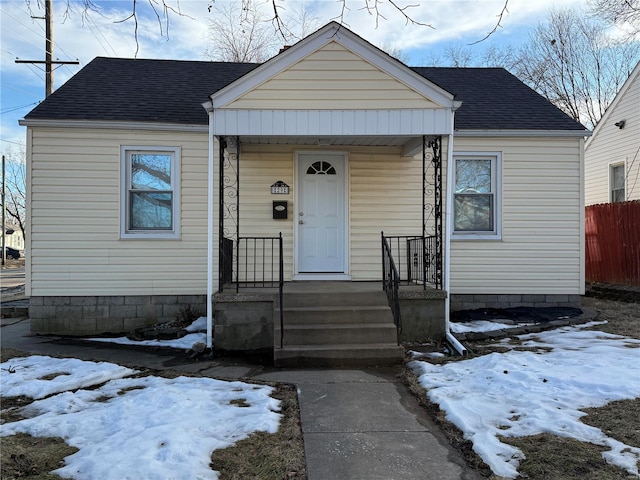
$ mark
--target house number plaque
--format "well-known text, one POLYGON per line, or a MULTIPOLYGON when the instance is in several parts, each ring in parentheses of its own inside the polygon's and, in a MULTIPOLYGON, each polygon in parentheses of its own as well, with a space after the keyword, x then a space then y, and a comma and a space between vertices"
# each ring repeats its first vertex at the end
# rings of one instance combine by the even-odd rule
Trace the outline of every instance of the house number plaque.
POLYGON ((289 186, 285 183, 282 181, 278 181, 272 185, 271 186, 271 193, 274 194, 289 194, 289 186))

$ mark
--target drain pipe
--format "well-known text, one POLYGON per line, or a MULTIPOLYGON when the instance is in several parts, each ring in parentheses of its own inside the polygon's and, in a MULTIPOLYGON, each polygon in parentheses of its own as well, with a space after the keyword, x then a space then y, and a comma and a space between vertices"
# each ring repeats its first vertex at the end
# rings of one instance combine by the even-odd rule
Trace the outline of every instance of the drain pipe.
POLYGON ((460 106, 458 105, 452 109, 450 132, 448 137, 447 156, 447 165, 446 184, 445 188, 447 200, 445 203, 445 238, 444 273, 444 288, 447 293, 447 298, 445 302, 445 341, 450 350, 456 354, 463 356, 467 355, 467 350, 450 331, 450 262, 452 221, 453 195, 453 174, 454 170, 453 159, 454 122, 455 110, 460 106))

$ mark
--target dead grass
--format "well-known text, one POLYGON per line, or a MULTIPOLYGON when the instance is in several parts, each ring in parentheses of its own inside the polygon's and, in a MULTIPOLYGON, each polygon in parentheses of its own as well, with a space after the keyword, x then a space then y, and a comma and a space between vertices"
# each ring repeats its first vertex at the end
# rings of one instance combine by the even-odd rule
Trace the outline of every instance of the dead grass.
POLYGON ((616 480, 633 478, 623 469, 607 464, 600 453, 608 448, 577 441, 573 439, 558 437, 547 433, 534 436, 515 438, 500 438, 504 442, 510 444, 522 450, 526 457, 520 464, 518 470, 523 477, 533 480, 616 480))
POLYGON ((582 307, 594 309, 598 311, 598 316, 597 320, 606 320, 608 324, 598 325, 591 328, 593 330, 599 330, 609 333, 621 335, 637 339, 640 339, 640 304, 617 301, 590 297, 582 297, 582 307))
POLYGON ((606 435, 631 446, 640 448, 640 398, 629 400, 625 400, 612 402, 602 407, 582 409, 587 415, 580 420, 586 424, 598 428, 603 431, 606 435))
POLYGON ((296 390, 291 386, 279 386, 273 396, 281 401, 281 412, 283 416, 278 432, 274 434, 258 432, 226 449, 214 451, 212 455, 211 468, 220 472, 220 480, 302 480, 306 478, 304 451, 296 390))
POLYGON ((62 438, 42 437, 35 438, 25 434, 17 434, 12 436, 0 437, 0 468, 2 480, 24 479, 29 480, 54 480, 62 478, 49 472, 64 466, 64 457, 74 454, 77 449, 66 444, 62 438))
POLYGON ((11 348, 2 347, 0 350, 0 363, 4 363, 13 358, 24 357, 32 355, 27 353, 11 348))
MULTIPOLYGON (((534 436, 517 438, 501 438, 501 440, 522 450, 526 457, 518 469, 522 477, 532 480, 601 480, 634 479, 624 470, 607 464, 600 453, 607 448, 549 434, 543 434, 534 436)), ((640 448, 640 397, 636 399, 612 402, 600 408, 585 409, 586 416, 581 419, 584 423, 600 429, 608 436, 632 446, 640 448)), ((598 310, 598 320, 605 320, 609 323, 595 326, 590 329, 640 339, 640 304, 588 297, 583 297, 582 302, 583 307, 598 310)), ((482 475, 495 478, 487 467, 472 449, 472 443, 464 440, 460 430, 444 418, 444 412, 436 405, 430 402, 424 390, 418 383, 414 373, 407 371, 405 381, 409 388, 449 439, 450 443, 460 451, 470 467, 479 470, 482 475)), ((501 347, 488 345, 495 344, 495 340, 474 342, 465 342, 472 352, 468 358, 505 350, 501 347)), ((521 342, 516 338, 512 338, 511 343, 515 350, 523 349, 516 345, 521 342)), ((441 363, 453 360, 444 358, 431 363, 441 363)))

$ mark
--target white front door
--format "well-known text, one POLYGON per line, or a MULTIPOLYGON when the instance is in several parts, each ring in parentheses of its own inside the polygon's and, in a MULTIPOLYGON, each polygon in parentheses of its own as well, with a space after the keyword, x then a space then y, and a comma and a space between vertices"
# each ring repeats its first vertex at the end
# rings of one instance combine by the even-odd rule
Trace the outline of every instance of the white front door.
POLYGON ((299 274, 312 273, 329 273, 344 274, 346 270, 346 237, 345 158, 344 154, 298 153, 298 203, 296 211, 298 234, 298 262, 297 269, 299 274))

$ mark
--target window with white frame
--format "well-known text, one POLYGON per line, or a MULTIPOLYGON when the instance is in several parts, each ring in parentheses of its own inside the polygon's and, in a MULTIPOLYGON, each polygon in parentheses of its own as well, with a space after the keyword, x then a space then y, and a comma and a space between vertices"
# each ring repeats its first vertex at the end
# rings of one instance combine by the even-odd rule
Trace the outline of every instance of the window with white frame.
POLYGON ((625 191, 625 167, 624 163, 610 165, 610 202, 624 202, 626 198, 625 191))
POLYGON ((151 237, 168 238, 177 238, 179 221, 178 215, 179 209, 179 172, 180 152, 178 147, 122 147, 121 158, 123 172, 121 224, 123 238, 147 238, 151 237))
POLYGON ((499 238, 500 232, 500 180, 501 156, 497 153, 482 153, 478 154, 466 153, 454 154, 453 207, 453 236, 457 238, 499 238))

